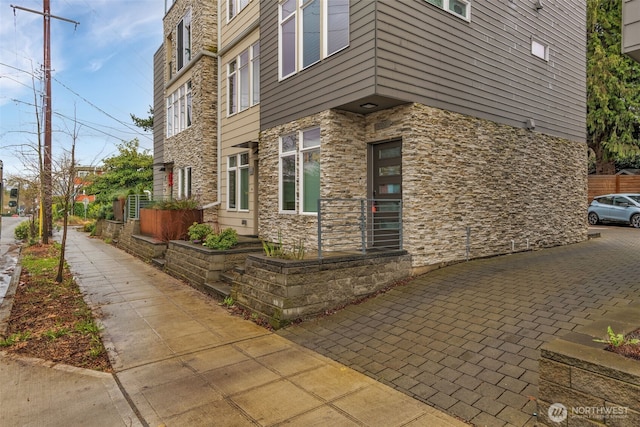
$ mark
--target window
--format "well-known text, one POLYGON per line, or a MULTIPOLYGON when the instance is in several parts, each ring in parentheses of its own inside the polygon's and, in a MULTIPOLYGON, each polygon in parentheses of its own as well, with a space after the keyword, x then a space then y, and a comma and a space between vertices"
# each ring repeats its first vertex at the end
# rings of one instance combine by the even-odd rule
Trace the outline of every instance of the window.
POLYGON ((249 211, 249 153, 242 153, 235 155, 229 156, 228 161, 228 180, 227 187, 228 193, 228 210, 234 210, 249 211))
POLYGON ((320 128, 312 128, 280 137, 280 153, 279 184, 280 212, 286 212, 317 213, 317 204, 320 197, 320 128), (296 183, 297 178, 300 185, 300 194, 298 196, 296 183), (301 202, 297 204, 297 196, 301 202))
POLYGON ((178 198, 181 199, 186 198, 190 198, 192 194, 191 191, 191 179, 192 175, 191 171, 191 167, 186 167, 178 170, 178 198))
POLYGON ((470 20, 470 11, 471 5, 470 1, 466 0, 423 0, 446 11, 462 18, 466 20, 470 20))
POLYGON ((546 61, 548 61, 548 46, 545 45, 532 39, 531 44, 531 52, 533 55, 546 61))
POLYGON ((191 126, 192 122, 192 100, 191 81, 188 81, 167 97, 167 112, 166 116, 167 132, 167 138, 177 134, 191 126))
POLYGON ((279 171, 280 181, 279 186, 280 210, 284 212, 296 212, 296 159, 297 137, 295 133, 284 136, 280 138, 280 160, 279 171))
POLYGON ((191 59, 191 11, 189 10, 178 24, 176 28, 177 41, 176 46, 176 53, 177 71, 183 68, 191 59))
POLYGON ((301 70, 314 64, 348 46, 349 42, 349 0, 281 0, 279 7, 279 72, 281 80, 301 70))
POLYGON ((260 46, 259 42, 251 47, 252 54, 251 55, 251 64, 252 86, 252 92, 251 105, 257 105, 260 101, 260 46))
POLYGON ((302 192, 301 196, 303 213, 317 213, 317 206, 320 195, 320 128, 315 128, 302 132, 302 146, 300 151, 301 175, 301 184, 302 192))
POLYGON ((260 48, 258 42, 248 49, 241 52, 237 57, 230 61, 227 67, 228 79, 228 116, 244 110, 259 103, 259 84, 260 48))
POLYGON ((230 20, 233 18, 248 5, 250 0, 228 0, 228 19, 230 20))

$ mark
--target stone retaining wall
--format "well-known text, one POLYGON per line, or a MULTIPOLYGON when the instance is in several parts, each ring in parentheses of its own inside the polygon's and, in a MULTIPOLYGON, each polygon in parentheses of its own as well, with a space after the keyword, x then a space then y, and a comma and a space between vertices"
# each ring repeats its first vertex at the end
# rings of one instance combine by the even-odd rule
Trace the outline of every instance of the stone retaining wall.
POLYGON ((201 288, 204 284, 219 281, 221 273, 231 270, 235 267, 243 265, 248 254, 252 253, 256 251, 255 247, 240 248, 227 250, 216 250, 205 247, 200 244, 196 244, 186 241, 170 241, 165 256, 165 271, 175 277, 185 281, 197 288, 201 288))
POLYGON ((611 326, 615 333, 626 334, 640 328, 640 303, 616 310, 606 317, 582 327, 564 337, 545 344, 541 349, 541 357, 539 363, 539 380, 538 413, 539 421, 548 426, 640 426, 640 361, 627 358, 604 349, 606 344, 592 341, 596 339, 605 339, 607 327, 611 326))
POLYGON ((303 260, 286 260, 267 257, 263 255, 251 255, 247 257, 244 274, 240 275, 233 287, 232 297, 241 305, 268 318, 273 327, 279 328, 296 319, 314 316, 328 310, 336 308, 373 293, 409 276, 411 271, 411 257, 404 251, 394 251, 382 253, 303 260))
POLYGON ((112 241, 117 242, 120 236, 120 234, 124 226, 124 222, 115 220, 99 220, 100 227, 99 231, 97 230, 96 234, 101 236, 104 239, 109 239, 112 241))
POLYGON ((151 262, 152 259, 158 258, 162 258, 167 248, 167 244, 159 240, 153 238, 139 235, 140 231, 139 220, 129 220, 124 225, 120 233, 119 238, 117 243, 117 247, 142 259, 147 262, 151 262))

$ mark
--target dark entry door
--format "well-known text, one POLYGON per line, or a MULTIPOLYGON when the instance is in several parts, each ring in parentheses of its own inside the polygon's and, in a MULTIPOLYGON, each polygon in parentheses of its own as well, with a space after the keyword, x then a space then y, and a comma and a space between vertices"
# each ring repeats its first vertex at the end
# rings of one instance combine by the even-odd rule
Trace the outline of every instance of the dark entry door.
POLYGON ((402 185, 402 144, 401 139, 389 142, 377 144, 372 146, 372 160, 370 164, 372 168, 372 198, 370 223, 372 231, 370 235, 373 247, 398 248, 402 247, 400 241, 402 185))

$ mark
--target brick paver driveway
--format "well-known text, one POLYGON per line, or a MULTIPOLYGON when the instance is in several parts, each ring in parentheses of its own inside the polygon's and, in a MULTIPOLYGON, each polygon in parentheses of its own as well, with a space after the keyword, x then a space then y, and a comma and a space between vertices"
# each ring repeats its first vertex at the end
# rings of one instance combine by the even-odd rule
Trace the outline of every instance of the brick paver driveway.
POLYGON ((428 273, 385 294, 345 309, 329 317, 292 326, 280 331, 280 335, 347 365, 422 401, 477 425, 497 426, 508 425, 522 426, 535 424, 538 355, 542 344, 566 333, 596 317, 640 298, 640 230, 627 227, 599 227, 590 231, 600 232, 602 236, 579 244, 462 263, 428 273))

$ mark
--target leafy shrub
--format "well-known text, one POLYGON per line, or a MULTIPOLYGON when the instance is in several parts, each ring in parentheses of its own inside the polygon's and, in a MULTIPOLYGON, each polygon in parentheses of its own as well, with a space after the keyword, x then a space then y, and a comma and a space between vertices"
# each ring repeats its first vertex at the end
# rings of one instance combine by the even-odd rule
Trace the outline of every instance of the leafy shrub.
POLYGON ((14 235, 17 240, 28 241, 28 244, 31 245, 36 243, 39 237, 39 222, 34 217, 32 219, 19 223, 14 230, 14 235))
POLYGON ((154 204, 150 206, 155 209, 166 210, 175 210, 194 209, 198 208, 199 204, 197 200, 189 198, 191 199, 182 199, 166 200, 154 202, 154 204))
POLYGON ((30 226, 29 221, 24 221, 20 223, 19 223, 14 230, 14 235, 17 240, 26 240, 29 236, 30 230, 30 226))
POLYGON ((223 229, 219 234, 213 233, 207 236, 203 245, 210 248, 220 250, 226 250, 231 248, 238 243, 238 236, 237 231, 231 228, 223 229))
POLYGON ((189 239, 193 242, 197 241, 202 242, 206 239, 207 236, 213 233, 212 227, 208 224, 201 224, 194 222, 188 229, 188 233, 189 239))
POLYGON ((89 235, 94 235, 96 228, 96 221, 92 221, 85 224, 84 223, 83 230, 85 232, 87 232, 91 234, 89 235))

